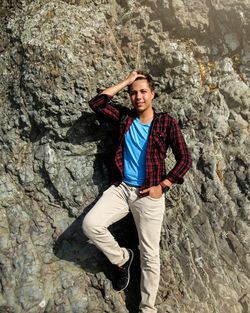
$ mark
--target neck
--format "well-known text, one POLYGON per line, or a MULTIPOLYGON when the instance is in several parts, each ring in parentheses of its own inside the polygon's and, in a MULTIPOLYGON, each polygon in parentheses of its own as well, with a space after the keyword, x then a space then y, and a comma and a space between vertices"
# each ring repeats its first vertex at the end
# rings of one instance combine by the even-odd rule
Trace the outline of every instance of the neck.
POLYGON ((154 113, 153 109, 151 107, 150 110, 148 110, 141 112, 136 112, 138 113, 138 117, 140 121, 144 124, 147 123, 153 119, 154 113))

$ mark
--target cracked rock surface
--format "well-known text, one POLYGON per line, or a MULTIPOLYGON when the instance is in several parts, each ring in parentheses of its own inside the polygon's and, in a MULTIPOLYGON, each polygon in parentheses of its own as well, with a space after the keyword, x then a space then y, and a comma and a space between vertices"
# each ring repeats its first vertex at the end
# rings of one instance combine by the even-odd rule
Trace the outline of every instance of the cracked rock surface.
MULTIPOLYGON (((250 109, 250 0, 192 0, 146 0, 141 2, 114 0, 33 0, 2 0, 0 7, 0 117, 0 178, 0 313, 7 313, 109 313, 137 313, 139 300, 139 261, 135 229, 130 216, 111 228, 120 243, 136 250, 132 282, 125 293, 115 293, 111 287, 112 269, 106 259, 84 236, 81 229, 82 219, 108 184, 108 175, 116 131, 93 113, 88 106, 88 101, 97 91, 123 79, 131 70, 141 68, 150 72, 156 81, 158 96, 154 103, 156 108, 167 112, 178 120, 191 151, 193 166, 186 176, 184 184, 173 188, 166 198, 166 212, 162 228, 161 247, 161 280, 157 300, 158 313, 250 313, 250 208, 249 195, 250 173, 249 165, 250 155, 249 129, 250 109)), ((126 93, 122 91, 115 99, 129 105, 126 93)), ((173 155, 169 152, 166 161, 167 169, 174 165, 173 155)))

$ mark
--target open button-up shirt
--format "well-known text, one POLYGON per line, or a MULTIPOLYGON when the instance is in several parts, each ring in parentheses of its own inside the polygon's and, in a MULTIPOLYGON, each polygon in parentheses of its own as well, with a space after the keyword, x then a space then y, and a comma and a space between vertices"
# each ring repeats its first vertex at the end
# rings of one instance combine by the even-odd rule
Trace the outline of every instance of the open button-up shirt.
MULTIPOLYGON (((184 139, 179 126, 176 120, 166 113, 160 113, 154 112, 154 116, 151 125, 146 154, 146 174, 144 183, 141 189, 147 188, 158 185, 163 180, 167 179, 173 183, 182 184, 184 180, 183 177, 190 167, 192 163, 190 153, 184 139), (165 165, 166 153, 169 147, 172 149, 176 162, 175 166, 167 174, 165 165)), ((119 125, 119 140, 115 156, 115 162, 116 168, 111 182, 116 185, 122 182, 123 172, 123 144, 125 135, 137 114, 136 110, 110 103, 112 96, 104 94, 98 94, 88 102, 93 111, 101 114, 110 120, 119 125)))

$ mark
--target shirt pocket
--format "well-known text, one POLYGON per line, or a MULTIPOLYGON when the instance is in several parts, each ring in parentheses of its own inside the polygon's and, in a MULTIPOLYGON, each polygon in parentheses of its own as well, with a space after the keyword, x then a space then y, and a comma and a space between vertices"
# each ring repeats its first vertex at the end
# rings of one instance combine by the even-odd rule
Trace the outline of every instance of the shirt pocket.
POLYGON ((155 149, 160 152, 160 153, 165 155, 166 153, 166 134, 161 132, 156 132, 153 137, 153 141, 155 149))

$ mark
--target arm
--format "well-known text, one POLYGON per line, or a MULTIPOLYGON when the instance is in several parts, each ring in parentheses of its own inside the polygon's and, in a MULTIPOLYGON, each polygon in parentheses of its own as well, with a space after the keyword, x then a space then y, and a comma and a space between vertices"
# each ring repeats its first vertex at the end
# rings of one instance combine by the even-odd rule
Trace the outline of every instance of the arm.
POLYGON ((89 104, 93 111, 97 112, 95 113, 100 113, 105 116, 110 118, 114 121, 118 122, 120 119, 124 112, 124 108, 121 107, 108 104, 109 100, 120 91, 131 84, 135 81, 137 77, 144 77, 143 75, 139 74, 135 71, 134 71, 130 73, 128 77, 117 84, 106 89, 96 96, 89 101, 89 104))
POLYGON ((181 131, 180 127, 175 119, 172 119, 170 128, 169 133, 170 142, 170 146, 172 149, 173 153, 175 157, 176 163, 173 169, 169 171, 164 182, 171 181, 169 182, 175 183, 182 184, 184 181, 183 177, 189 169, 191 166, 192 162, 190 153, 181 131))
POLYGON ((101 92, 101 94, 105 94, 111 96, 113 96, 126 87, 133 83, 136 79, 136 78, 141 77, 145 77, 142 75, 137 73, 137 71, 134 71, 130 73, 128 77, 117 84, 108 88, 101 92))
POLYGON ((191 156, 179 126, 175 119, 171 118, 171 124, 168 132, 168 136, 170 140, 170 146, 174 154, 176 161, 174 168, 167 174, 165 180, 161 181, 159 185, 150 187, 150 188, 145 189, 140 193, 145 193, 149 192, 149 195, 155 198, 159 198, 162 195, 164 188, 168 188, 174 183, 182 184, 184 180, 183 177, 190 167, 192 163, 191 156))

